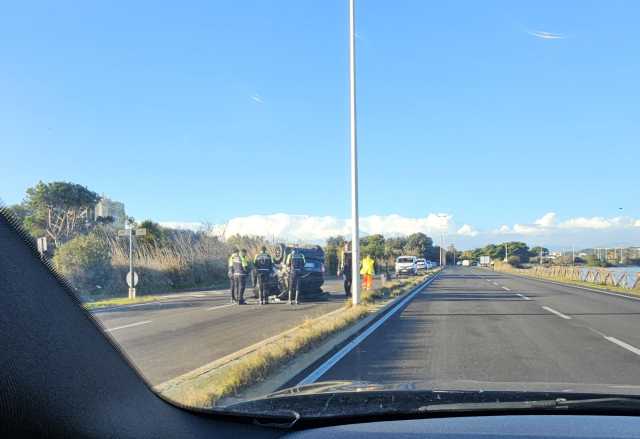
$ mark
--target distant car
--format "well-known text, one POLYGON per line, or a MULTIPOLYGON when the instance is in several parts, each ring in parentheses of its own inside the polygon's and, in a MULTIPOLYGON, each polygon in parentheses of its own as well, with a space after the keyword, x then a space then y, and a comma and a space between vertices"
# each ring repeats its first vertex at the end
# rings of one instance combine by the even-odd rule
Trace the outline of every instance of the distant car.
POLYGON ((400 256, 396 259, 395 270, 396 276, 407 275, 416 275, 418 270, 417 267, 417 257, 413 256, 400 256))
POLYGON ((436 267, 438 265, 435 262, 428 260, 427 259, 426 264, 427 269, 431 269, 436 267))
POLYGON ((418 258, 417 260, 416 258, 416 266, 418 271, 425 270, 427 270, 427 263, 426 259, 422 258, 418 258))

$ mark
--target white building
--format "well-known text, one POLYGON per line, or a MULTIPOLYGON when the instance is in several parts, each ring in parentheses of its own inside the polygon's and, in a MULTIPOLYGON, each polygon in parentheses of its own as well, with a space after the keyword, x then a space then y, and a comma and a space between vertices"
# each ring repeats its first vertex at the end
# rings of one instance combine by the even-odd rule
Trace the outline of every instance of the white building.
POLYGON ((94 211, 96 220, 100 217, 112 217, 114 221, 113 226, 120 228, 124 227, 126 219, 127 218, 124 203, 111 200, 108 197, 102 196, 100 200, 96 205, 94 211))

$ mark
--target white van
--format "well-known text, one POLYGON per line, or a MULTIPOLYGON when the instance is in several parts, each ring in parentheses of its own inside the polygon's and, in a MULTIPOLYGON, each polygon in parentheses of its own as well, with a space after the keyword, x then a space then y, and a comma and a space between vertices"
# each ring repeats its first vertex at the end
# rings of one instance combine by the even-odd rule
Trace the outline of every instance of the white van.
POLYGON ((395 272, 396 276, 407 275, 417 275, 417 257, 413 256, 400 256, 396 258, 395 268, 395 272))

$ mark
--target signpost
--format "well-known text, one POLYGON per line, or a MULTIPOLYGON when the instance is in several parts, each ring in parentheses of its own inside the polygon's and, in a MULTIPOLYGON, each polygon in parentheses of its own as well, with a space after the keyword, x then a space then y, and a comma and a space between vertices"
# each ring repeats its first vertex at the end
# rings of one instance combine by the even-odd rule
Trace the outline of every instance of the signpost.
POLYGON ((48 248, 47 238, 46 237, 42 237, 37 239, 37 247, 38 251, 40 254, 41 258, 44 258, 48 248))
POLYGON ((126 276, 126 282, 129 287, 129 299, 135 299, 136 295, 136 287, 139 281, 138 276, 133 270, 133 236, 146 236, 146 228, 140 228, 134 229, 133 227, 129 227, 123 230, 119 230, 117 233, 119 237, 129 237, 129 271, 126 276))

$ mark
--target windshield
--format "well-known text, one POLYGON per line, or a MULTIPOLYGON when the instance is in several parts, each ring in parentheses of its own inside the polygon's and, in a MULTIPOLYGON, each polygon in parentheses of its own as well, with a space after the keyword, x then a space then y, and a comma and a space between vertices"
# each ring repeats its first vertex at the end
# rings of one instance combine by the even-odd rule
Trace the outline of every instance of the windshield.
POLYGON ((265 397, 282 402, 296 394, 383 391, 508 391, 525 399, 528 392, 640 395, 640 207, 639 200, 640 2, 498 2, 356 1, 351 22, 349 0, 249 2, 45 2, 38 6, 8 1, 0 17, 0 115, 3 214, 14 216, 52 267, 67 279, 87 311, 126 354, 154 391, 189 407, 226 410, 238 403, 265 397))

